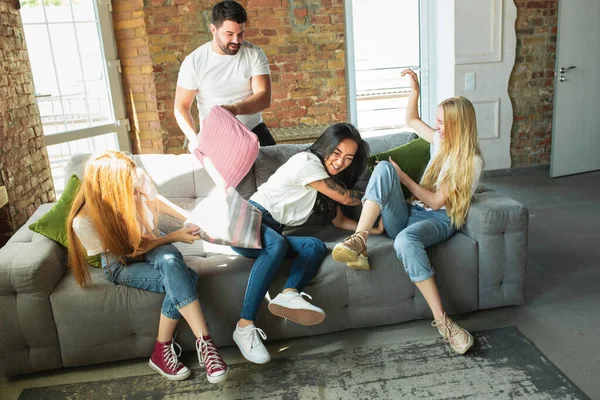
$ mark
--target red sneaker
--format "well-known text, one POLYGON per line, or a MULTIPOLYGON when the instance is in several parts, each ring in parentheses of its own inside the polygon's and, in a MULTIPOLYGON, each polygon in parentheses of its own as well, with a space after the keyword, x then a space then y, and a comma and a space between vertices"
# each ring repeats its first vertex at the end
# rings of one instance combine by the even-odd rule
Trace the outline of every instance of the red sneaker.
POLYGON ((227 379, 228 367, 219 354, 217 349, 210 336, 203 336, 205 337, 198 338, 196 342, 196 348, 200 366, 205 366, 207 378, 210 383, 218 383, 227 379))
POLYGON ((181 362, 178 361, 178 358, 181 354, 181 347, 173 340, 162 343, 157 340, 151 357, 149 361, 149 366, 167 379, 174 381, 177 381, 186 379, 191 375, 191 371, 181 362), (179 350, 176 352, 175 347, 179 350))

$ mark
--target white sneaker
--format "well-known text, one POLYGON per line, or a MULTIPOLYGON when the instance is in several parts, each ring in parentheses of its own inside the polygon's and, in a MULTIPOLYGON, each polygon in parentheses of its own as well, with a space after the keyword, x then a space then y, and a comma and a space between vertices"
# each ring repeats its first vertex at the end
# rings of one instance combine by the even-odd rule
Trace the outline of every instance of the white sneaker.
POLYGON ((261 364, 267 363, 271 358, 270 354, 262 342, 262 340, 266 340, 267 338, 266 334, 260 329, 253 324, 241 329, 237 324, 233 334, 234 340, 244 357, 248 360, 254 363, 261 364))
POLYGON ((288 319, 302 325, 315 325, 320 323, 325 319, 326 313, 320 308, 315 306, 304 300, 302 296, 305 296, 312 300, 312 297, 303 292, 299 293, 295 292, 286 292, 278 294, 269 304, 268 307, 271 313, 277 316, 288 319))

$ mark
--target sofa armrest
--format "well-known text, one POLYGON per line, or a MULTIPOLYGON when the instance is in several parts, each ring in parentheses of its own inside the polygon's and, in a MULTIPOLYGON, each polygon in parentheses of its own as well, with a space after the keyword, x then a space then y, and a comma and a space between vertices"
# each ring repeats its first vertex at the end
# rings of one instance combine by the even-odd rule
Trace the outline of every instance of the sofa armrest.
POLYGON ((524 303, 524 287, 527 259, 528 219, 528 209, 516 201, 493 190, 485 190, 476 194, 461 232, 477 241, 478 245, 479 273, 479 308, 483 309, 511 305, 519 305, 524 303))
POLYGON ((66 255, 64 249, 56 242, 30 231, 27 226, 34 218, 18 231, 4 247, 0 249, 0 338, 0 372, 7 376, 62 367, 58 339, 50 299, 51 293, 65 274, 66 255))
POLYGON ((48 297, 64 275, 66 268, 66 253, 61 245, 49 239, 43 237, 38 240, 27 242, 10 242, 0 249, 0 296, 17 293, 22 294, 36 294, 48 297))

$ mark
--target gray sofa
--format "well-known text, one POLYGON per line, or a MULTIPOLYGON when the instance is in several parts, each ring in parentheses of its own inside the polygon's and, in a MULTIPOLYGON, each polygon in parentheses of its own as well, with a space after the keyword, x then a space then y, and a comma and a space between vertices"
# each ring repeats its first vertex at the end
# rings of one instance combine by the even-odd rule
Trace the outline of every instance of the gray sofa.
MULTIPOLYGON (((79 287, 65 265, 65 251, 55 242, 29 230, 26 226, 43 215, 53 205, 47 204, 40 207, 25 226, 20 229, 0 251, 0 367, 6 376, 32 372, 149 356, 153 348, 163 295, 111 284, 106 279, 101 269, 91 268, 93 285, 83 288, 79 287)), ((512 199, 479 186, 464 228, 449 240, 428 250, 446 309, 452 314, 523 303, 528 221, 528 210, 512 199)), ((311 327, 301 326, 270 315, 264 301, 257 316, 257 325, 265 331, 269 340, 319 334, 347 329, 390 324, 416 319, 431 318, 429 309, 395 256, 391 240, 386 235, 369 237, 370 271, 355 271, 333 261, 330 255, 326 257, 317 276, 304 290, 328 313, 324 323, 311 327)), ((236 255, 229 248, 198 241, 192 245, 178 244, 189 265, 199 273, 198 293, 217 346, 233 345, 232 333, 241 309, 247 280, 253 261, 236 255)), ((209 194, 214 184, 192 155, 135 155, 135 161, 149 172, 161 194, 187 209, 209 194)), ((254 167, 237 188, 246 199, 287 159, 308 145, 279 145, 261 149, 254 167)), ((322 237, 329 249, 349 234, 330 225, 325 226, 313 218, 304 226, 294 229, 295 233, 322 237)), ((406 133, 369 139, 373 154, 410 141, 415 135, 406 133)), ((193 349, 193 336, 186 324, 182 322, 178 339, 187 352, 193 349)), ((285 263, 269 292, 273 296, 282 289, 290 265, 285 263)), ((67 172, 81 175, 83 157, 73 158, 67 172)), ((366 171, 357 186, 365 187, 370 173, 366 171)))

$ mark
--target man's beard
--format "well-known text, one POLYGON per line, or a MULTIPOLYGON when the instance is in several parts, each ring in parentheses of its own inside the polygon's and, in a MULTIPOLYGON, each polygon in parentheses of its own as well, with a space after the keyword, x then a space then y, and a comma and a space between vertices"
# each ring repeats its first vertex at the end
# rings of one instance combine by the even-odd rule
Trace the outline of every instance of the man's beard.
POLYGON ((223 45, 217 38, 217 43, 220 49, 227 55, 236 55, 239 50, 240 49, 242 44, 237 44, 229 43, 225 45, 223 45))

